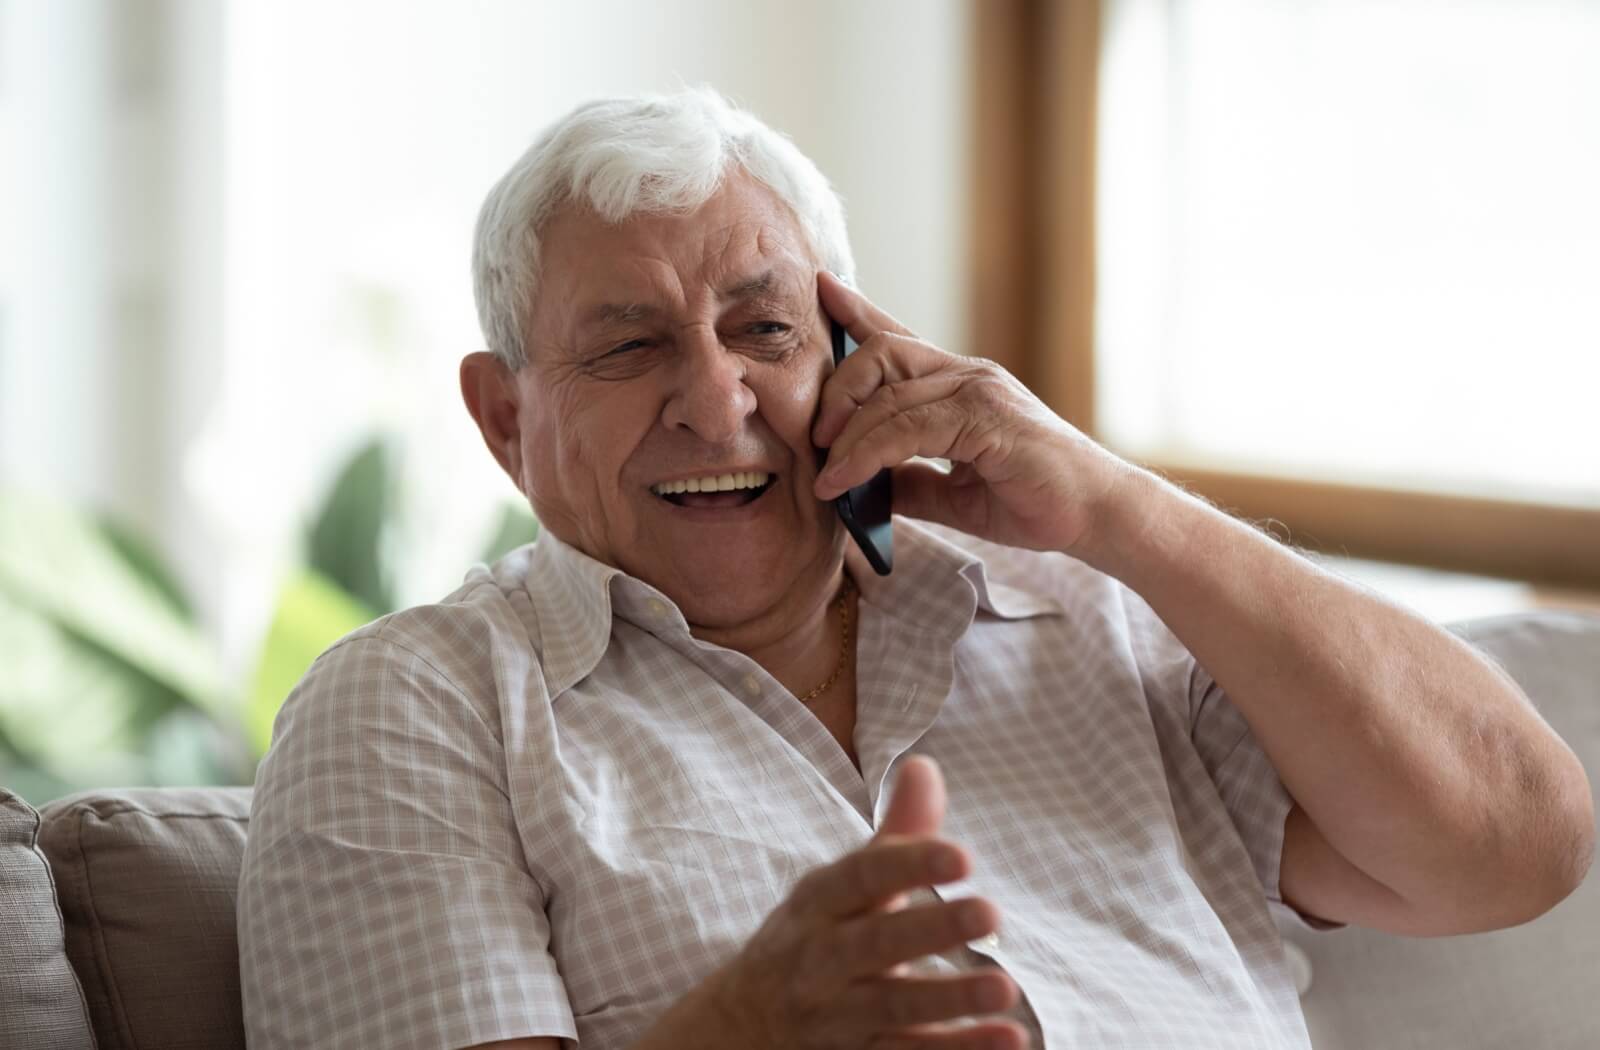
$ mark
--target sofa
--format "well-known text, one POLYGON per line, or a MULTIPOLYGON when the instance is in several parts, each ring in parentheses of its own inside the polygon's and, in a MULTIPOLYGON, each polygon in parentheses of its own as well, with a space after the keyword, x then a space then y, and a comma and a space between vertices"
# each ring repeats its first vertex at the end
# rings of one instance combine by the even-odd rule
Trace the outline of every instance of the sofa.
MULTIPOLYGON (((221 1050, 244 1047, 234 920, 235 887, 248 828, 250 793, 248 788, 152 788, 85 792, 50 803, 39 811, 0 788, 0 1048, 221 1050)), ((1283 922, 1286 952, 1300 979, 1303 1005, 1316 1050, 1504 1050, 1557 1050, 1600 1047, 1600 876, 1591 875, 1573 895, 1538 920, 1508 930, 1449 938, 1407 939, 1355 928, 1315 934, 1283 922)), ((1595 784, 1600 776, 1600 617, 1544 612, 1468 621, 1451 628, 1494 658, 1523 686, 1547 720, 1581 757, 1595 784)))

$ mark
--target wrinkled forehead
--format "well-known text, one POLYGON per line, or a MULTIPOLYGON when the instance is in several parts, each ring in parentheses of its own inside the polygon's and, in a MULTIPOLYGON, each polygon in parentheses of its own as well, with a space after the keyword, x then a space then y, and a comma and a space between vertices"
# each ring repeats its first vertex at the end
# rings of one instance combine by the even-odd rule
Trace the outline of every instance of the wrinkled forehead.
POLYGON ((587 208, 564 208, 546 226, 541 237, 541 277, 534 323, 541 314, 565 327, 633 304, 667 310, 694 308, 733 299, 784 300, 799 306, 815 299, 816 256, 793 213, 766 188, 747 182, 732 182, 693 212, 639 214, 616 224, 606 223, 587 208))

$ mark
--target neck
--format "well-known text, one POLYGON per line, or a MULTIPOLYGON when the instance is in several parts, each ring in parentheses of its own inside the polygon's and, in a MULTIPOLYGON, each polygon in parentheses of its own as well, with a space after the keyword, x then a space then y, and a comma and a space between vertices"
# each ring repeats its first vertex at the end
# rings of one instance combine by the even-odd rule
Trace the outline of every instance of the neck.
MULTIPOLYGON (((739 651, 753 659, 792 693, 801 696, 826 680, 838 666, 842 637, 837 601, 845 585, 843 565, 835 565, 833 571, 802 581, 786 599, 750 621, 731 628, 691 626, 691 634, 699 640, 739 651)), ((851 595, 853 617, 855 597, 851 595)))

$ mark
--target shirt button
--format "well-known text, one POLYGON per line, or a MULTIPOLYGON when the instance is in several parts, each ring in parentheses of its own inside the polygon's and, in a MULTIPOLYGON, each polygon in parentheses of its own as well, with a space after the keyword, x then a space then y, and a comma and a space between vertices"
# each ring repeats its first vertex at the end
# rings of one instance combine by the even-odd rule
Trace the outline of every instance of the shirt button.
POLYGON ((760 690, 760 682, 755 674, 751 673, 743 677, 743 686, 748 695, 754 696, 758 694, 760 690))
POLYGON ((655 618, 660 619, 665 618, 668 613, 668 608, 667 604, 659 599, 652 598, 647 605, 651 613, 655 618))

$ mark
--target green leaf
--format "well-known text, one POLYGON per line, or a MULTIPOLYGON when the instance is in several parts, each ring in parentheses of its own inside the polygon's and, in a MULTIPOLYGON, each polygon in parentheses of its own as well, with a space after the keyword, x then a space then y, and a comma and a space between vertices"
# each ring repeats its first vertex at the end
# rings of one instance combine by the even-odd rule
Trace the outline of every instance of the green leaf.
POLYGON ((502 507, 495 532, 479 560, 491 564, 515 548, 534 541, 538 534, 539 524, 527 508, 508 503, 502 507))
POLYGON ((381 553, 382 537, 391 509, 389 455, 382 439, 375 439, 362 448, 340 472, 321 511, 315 518, 308 537, 308 555, 311 568, 344 589, 369 608, 386 612, 394 609, 390 583, 381 553))
POLYGON ((91 783, 112 770, 130 771, 139 764, 132 759, 149 727, 183 702, 180 697, 103 649, 87 644, 48 617, 0 592, 0 683, 0 729, 9 751, 36 769, 63 780, 91 783))
POLYGON ((95 517, 95 523, 110 545, 121 557, 130 570, 149 584, 153 590, 163 596, 184 621, 194 623, 194 609, 174 575, 148 543, 125 525, 109 515, 102 514, 95 517))
POLYGON ((281 705, 315 659, 340 638, 375 619, 378 614, 327 577, 309 568, 290 578, 284 585, 263 647, 244 712, 245 729, 256 756, 263 754, 270 743, 273 722, 281 705))
POLYGON ((171 599, 164 587, 126 559, 120 548, 88 516, 47 498, 7 491, 0 495, 0 590, 14 605, 32 611, 58 631, 76 640, 84 651, 98 654, 105 674, 144 677, 151 689, 214 711, 226 710, 227 695, 218 658, 209 642, 171 599))

